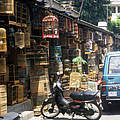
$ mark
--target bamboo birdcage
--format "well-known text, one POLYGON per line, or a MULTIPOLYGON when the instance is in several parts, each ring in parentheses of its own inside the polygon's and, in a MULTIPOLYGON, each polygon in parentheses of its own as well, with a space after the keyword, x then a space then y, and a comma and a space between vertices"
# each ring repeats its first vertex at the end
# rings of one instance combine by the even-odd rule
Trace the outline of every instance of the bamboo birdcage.
POLYGON ((6 74, 6 58, 0 58, 0 74, 6 74))
POLYGON ((69 82, 70 86, 70 87, 77 88, 79 88, 81 85, 81 77, 80 73, 76 72, 72 72, 70 75, 70 84, 69 82))
POLYGON ((74 25, 74 33, 76 37, 77 39, 78 37, 78 24, 76 22, 74 25))
POLYGON ((27 54, 17 54, 17 65, 20 66, 27 66, 26 55, 27 54))
POLYGON ((72 29, 72 25, 70 24, 72 24, 70 19, 68 19, 68 28, 70 32, 72 29))
POLYGON ((59 27, 58 18, 57 18, 54 16, 47 16, 43 18, 42 23, 42 36, 43 40, 45 38, 59 38, 59 27))
POLYGON ((6 30, 4 28, 0 28, 0 52, 6 52, 7 51, 7 47, 6 34, 6 30))
POLYGON ((0 13, 5 14, 14 14, 14 0, 0 0, 0 13))
POLYGON ((26 47, 30 47, 30 32, 25 32, 25 45, 26 47))
POLYGON ((21 49, 25 47, 25 39, 24 41, 25 37, 25 35, 21 30, 17 30, 19 31, 15 33, 15 46, 21 48, 21 49))

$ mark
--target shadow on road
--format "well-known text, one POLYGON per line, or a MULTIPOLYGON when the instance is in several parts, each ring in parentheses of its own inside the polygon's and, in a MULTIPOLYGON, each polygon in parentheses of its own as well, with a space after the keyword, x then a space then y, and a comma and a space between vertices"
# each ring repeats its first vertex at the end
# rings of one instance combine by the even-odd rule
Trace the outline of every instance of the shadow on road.
MULTIPOLYGON (((62 118, 54 118, 54 120, 71 120, 71 118, 64 118, 60 117, 62 118)), ((78 119, 74 118, 73 120, 86 120, 88 119, 84 119, 80 118, 82 119, 76 118, 78 119)))
POLYGON ((104 112, 103 110, 102 114, 105 115, 120 115, 120 104, 115 104, 117 105, 109 105, 109 107, 108 111, 106 111, 104 112))

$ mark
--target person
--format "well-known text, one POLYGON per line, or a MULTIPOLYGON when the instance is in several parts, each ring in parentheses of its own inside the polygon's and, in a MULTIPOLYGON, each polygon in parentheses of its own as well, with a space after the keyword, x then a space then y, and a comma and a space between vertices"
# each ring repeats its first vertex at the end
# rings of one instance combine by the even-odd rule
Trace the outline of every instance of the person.
POLYGON ((102 55, 101 56, 102 64, 104 64, 105 56, 107 52, 107 51, 106 47, 105 49, 102 49, 102 55))

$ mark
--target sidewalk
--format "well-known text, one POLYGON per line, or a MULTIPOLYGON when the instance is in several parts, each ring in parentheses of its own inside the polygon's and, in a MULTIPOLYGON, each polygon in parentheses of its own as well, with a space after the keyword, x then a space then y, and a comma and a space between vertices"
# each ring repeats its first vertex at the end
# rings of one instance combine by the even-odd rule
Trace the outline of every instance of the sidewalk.
MULTIPOLYGON (((72 118, 72 116, 67 114, 64 115, 61 113, 56 117, 53 119, 49 119, 45 118, 44 119, 42 115, 38 116, 34 116, 34 112, 32 111, 24 111, 21 115, 20 113, 20 117, 21 119, 19 120, 68 120, 72 118)), ((86 120, 86 118, 81 116, 75 115, 74 119, 77 120, 77 119, 80 120, 86 120)))
MULTIPOLYGON (((44 117, 42 116, 34 117, 28 120, 71 120, 72 116, 71 116, 67 114, 64 115, 60 114, 58 116, 53 119, 42 118, 44 117)), ((74 118, 74 120, 86 120, 86 118, 81 116, 76 115, 74 118)))
POLYGON ((42 116, 34 116, 34 111, 25 111, 19 114, 20 117, 20 120, 44 120, 42 116))

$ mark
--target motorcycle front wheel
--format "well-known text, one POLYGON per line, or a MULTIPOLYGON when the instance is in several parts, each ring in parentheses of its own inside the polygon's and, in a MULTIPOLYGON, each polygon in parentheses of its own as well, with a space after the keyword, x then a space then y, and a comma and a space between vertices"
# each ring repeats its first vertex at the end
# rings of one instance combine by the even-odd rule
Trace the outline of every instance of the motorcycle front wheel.
POLYGON ((85 117, 89 120, 99 120, 101 116, 101 110, 99 106, 100 105, 98 105, 95 103, 85 103, 85 107, 86 111, 85 117))
POLYGON ((54 118, 59 115, 60 112, 58 106, 54 103, 47 103, 43 106, 42 106, 41 110, 41 114, 45 117, 50 119, 54 118))

